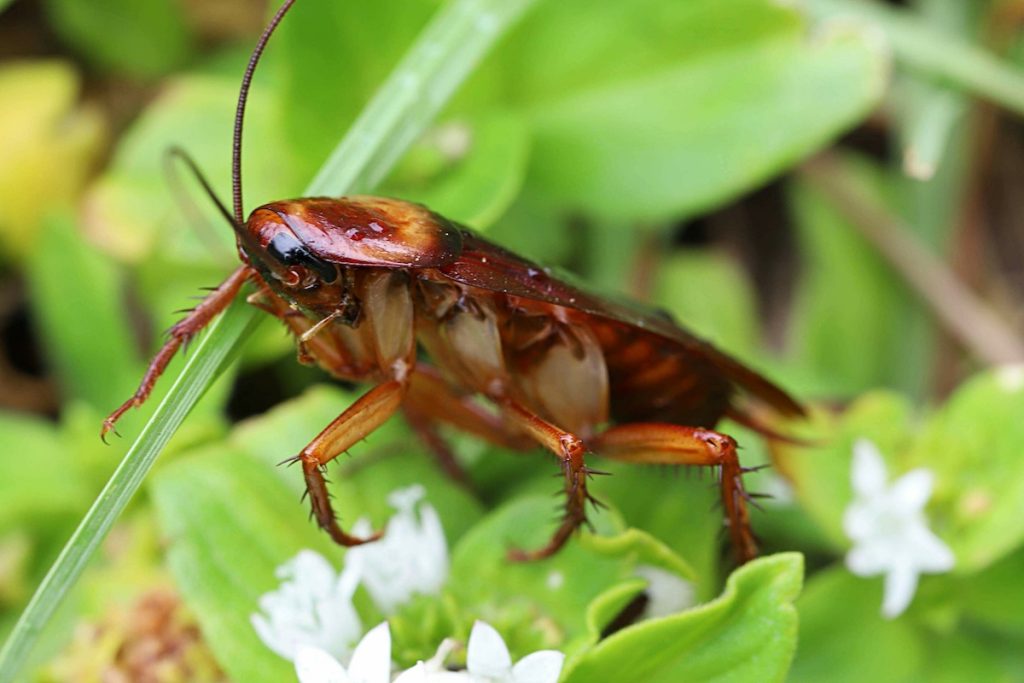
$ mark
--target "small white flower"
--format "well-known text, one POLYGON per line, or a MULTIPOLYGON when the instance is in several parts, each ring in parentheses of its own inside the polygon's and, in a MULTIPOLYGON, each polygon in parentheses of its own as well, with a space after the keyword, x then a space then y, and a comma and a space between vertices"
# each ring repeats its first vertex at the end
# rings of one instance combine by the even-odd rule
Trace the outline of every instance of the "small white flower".
MULTIPOLYGON (((387 524, 385 535, 376 542, 351 548, 346 555, 346 565, 357 571, 375 604, 386 616, 391 614, 415 594, 432 595, 439 592, 447 578, 449 565, 447 546, 442 525, 435 509, 427 503, 419 505, 419 515, 417 519, 416 506, 426 493, 423 487, 417 485, 391 493, 388 501, 397 511, 387 524)), ((373 530, 368 519, 359 519, 353 527, 354 535, 368 535, 373 530)))
POLYGON ((854 445, 851 477, 855 498, 844 513, 843 528, 855 545, 846 555, 846 563, 851 572, 860 576, 885 575, 882 615, 892 619, 903 612, 912 601, 920 573, 938 573, 950 570, 954 564, 954 557, 950 549, 929 529, 923 509, 932 492, 933 475, 930 470, 919 468, 905 474, 889 486, 884 460, 873 443, 861 438, 854 445))
POLYGON ((413 667, 402 673, 395 679, 394 683, 472 683, 472 679, 466 671, 449 671, 445 669, 444 662, 457 645, 453 639, 447 639, 442 642, 434 656, 426 662, 420 661, 413 667))
POLYGON ((532 653, 523 658, 513 666, 508 649, 500 635, 494 628, 485 622, 477 620, 474 624, 470 637, 467 650, 467 669, 473 683, 555 683, 560 675, 564 659, 564 654, 553 650, 544 650, 532 653))
POLYGON ((1010 364, 999 367, 996 371, 996 378, 1000 387, 1004 392, 1012 394, 1016 393, 1024 389, 1024 364, 1010 364))
POLYGON ((388 622, 383 622, 368 632, 357 645, 347 668, 327 652, 315 647, 302 646, 298 650, 295 660, 296 674, 300 683, 389 683, 391 668, 391 638, 388 622))
POLYGON ((358 582, 358 574, 350 567, 339 576, 324 557, 311 550, 302 550, 292 559, 278 567, 276 576, 283 581, 277 590, 264 594, 259 600, 260 613, 251 614, 250 620, 259 637, 269 648, 286 659, 294 660, 301 646, 316 647, 338 658, 346 657, 362 631, 360 619, 352 604, 352 597, 358 582))
POLYGON ((639 577, 647 580, 648 586, 646 590, 648 601, 642 617, 646 619, 662 617, 682 611, 696 604, 696 598, 693 584, 674 573, 653 565, 638 565, 635 572, 639 577))

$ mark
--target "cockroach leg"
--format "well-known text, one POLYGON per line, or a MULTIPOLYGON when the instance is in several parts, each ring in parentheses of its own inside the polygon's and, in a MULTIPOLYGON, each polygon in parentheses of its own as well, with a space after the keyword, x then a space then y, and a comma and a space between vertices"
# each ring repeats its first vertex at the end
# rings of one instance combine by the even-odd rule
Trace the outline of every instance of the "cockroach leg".
POLYGON ((739 463, 736 441, 731 437, 711 430, 660 423, 635 423, 613 427, 605 431, 591 442, 592 448, 603 456, 627 462, 642 464, 668 464, 719 467, 722 499, 728 531, 738 562, 744 563, 755 558, 757 554, 757 544, 751 528, 747 506, 749 497, 743 486, 742 477, 745 470, 739 463))
POLYGON ((472 394, 461 393, 444 379, 435 367, 419 362, 410 377, 410 387, 404 403, 405 408, 433 422, 448 424, 462 431, 476 436, 498 446, 511 449, 522 449, 530 447, 534 442, 517 430, 512 429, 497 415, 481 406, 472 394))
POLYGON ((549 557, 561 549, 574 532, 583 524, 587 522, 585 506, 588 500, 596 504, 586 489, 587 470, 584 459, 586 447, 581 439, 570 433, 555 427, 512 400, 504 400, 499 404, 510 421, 559 458, 565 481, 566 506, 561 523, 548 543, 543 547, 533 551, 510 549, 508 554, 509 560, 518 562, 538 560, 549 557))
POLYGON ((187 342, 206 326, 231 303, 243 285, 255 272, 248 266, 240 266, 222 283, 207 296, 184 318, 173 326, 169 331, 169 338, 150 363, 136 392, 104 420, 100 436, 106 441, 106 436, 115 426, 120 417, 130 409, 142 405, 149 396, 157 380, 162 374, 180 347, 187 342))
POLYGON ((403 413, 407 422, 427 448, 443 472, 453 481, 465 488, 470 488, 469 478, 463 467, 459 463, 448 444, 438 432, 436 422, 407 404, 403 408, 403 413))
POLYGON ((323 473, 325 465, 374 431, 398 410, 407 389, 407 382, 393 380, 374 387, 361 397, 333 421, 298 454, 294 460, 301 461, 314 516, 320 527, 329 533, 334 541, 343 546, 353 546, 376 540, 383 532, 378 532, 367 538, 360 538, 349 535, 338 524, 329 498, 323 473))

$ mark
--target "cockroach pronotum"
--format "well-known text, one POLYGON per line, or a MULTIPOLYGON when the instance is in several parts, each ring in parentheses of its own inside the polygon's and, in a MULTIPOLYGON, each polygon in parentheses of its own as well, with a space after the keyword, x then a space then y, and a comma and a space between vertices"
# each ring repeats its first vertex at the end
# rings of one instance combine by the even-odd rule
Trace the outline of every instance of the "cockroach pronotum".
MULTIPOLYGON (((777 386, 661 315, 592 294, 418 204, 380 197, 306 198, 274 202, 258 207, 243 221, 240 162, 244 113, 251 77, 268 40, 295 0, 287 0, 268 23, 252 54, 240 88, 233 144, 233 215, 220 206, 236 233, 242 265, 170 331, 168 340, 152 360, 135 394, 106 419, 101 432, 106 435, 127 410, 144 402, 178 348, 224 310, 248 281, 256 287, 249 301, 282 321, 296 335, 300 362, 318 364, 335 378, 374 385, 290 460, 301 463, 314 517, 338 544, 349 547, 376 539, 350 536, 335 519, 323 474, 326 465, 401 410, 452 475, 459 469, 436 434, 438 424, 451 425, 495 443, 516 448, 544 447, 556 457, 564 474, 565 514, 547 545, 530 551, 510 550, 512 560, 540 559, 556 553, 586 520, 589 469, 585 457, 590 450, 623 462, 717 467, 727 529, 738 561, 745 562, 757 554, 735 439, 711 429, 727 416, 770 437, 774 434, 753 417, 751 406, 762 406, 781 416, 802 416, 802 407, 777 386)), ((193 165, 209 196, 215 195, 193 165)))

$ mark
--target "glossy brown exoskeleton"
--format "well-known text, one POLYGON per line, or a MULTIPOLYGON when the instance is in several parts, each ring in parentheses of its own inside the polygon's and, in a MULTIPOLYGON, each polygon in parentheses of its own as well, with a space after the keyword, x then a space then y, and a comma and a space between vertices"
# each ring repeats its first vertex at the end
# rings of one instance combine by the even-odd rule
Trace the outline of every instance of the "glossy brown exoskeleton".
POLYGON ((240 93, 234 152, 234 219, 242 265, 170 332, 170 339, 153 360, 136 394, 105 421, 104 435, 126 410, 143 402, 178 347, 227 306, 247 280, 256 286, 250 301, 280 319, 297 336, 300 361, 317 364, 338 379, 369 383, 373 386, 293 458, 301 463, 316 520, 340 544, 350 546, 374 540, 350 536, 336 521, 323 477, 324 466, 401 410, 454 476, 460 472, 435 432, 438 424, 450 424, 495 443, 517 448, 541 446, 555 456, 565 476, 565 517, 545 547, 511 553, 515 559, 536 559, 554 554, 586 519, 588 452, 632 463, 717 467, 728 532, 740 562, 756 555, 735 440, 711 429, 725 415, 757 427, 747 408, 759 404, 785 416, 802 414, 801 406, 772 383, 660 315, 594 295, 417 204, 377 197, 309 198, 275 202, 256 208, 243 223, 239 169, 242 116, 251 74, 269 36, 291 4, 289 0, 277 13, 255 49, 240 93))

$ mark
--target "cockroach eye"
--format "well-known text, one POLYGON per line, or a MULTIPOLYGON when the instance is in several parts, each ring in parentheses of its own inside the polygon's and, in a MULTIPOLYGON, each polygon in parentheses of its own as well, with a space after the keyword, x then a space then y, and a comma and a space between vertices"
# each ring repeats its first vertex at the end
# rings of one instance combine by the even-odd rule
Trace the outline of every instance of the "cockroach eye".
POLYGON ((283 264, 290 265, 301 265, 313 270, 323 282, 328 283, 335 281, 338 275, 337 267, 314 256, 305 245, 292 234, 285 232, 280 232, 272 238, 266 249, 269 254, 283 264))

